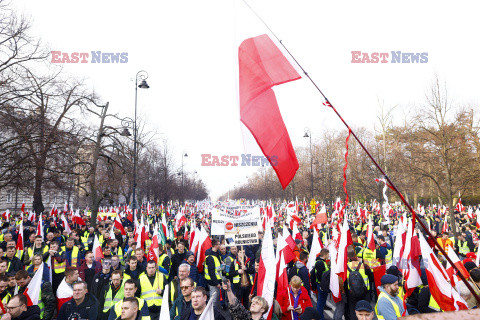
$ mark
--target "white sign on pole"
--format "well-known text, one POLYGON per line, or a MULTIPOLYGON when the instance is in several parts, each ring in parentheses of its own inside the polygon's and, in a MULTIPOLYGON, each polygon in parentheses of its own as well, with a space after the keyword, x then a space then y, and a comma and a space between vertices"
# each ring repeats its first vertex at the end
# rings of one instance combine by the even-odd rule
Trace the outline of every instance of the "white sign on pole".
POLYGON ((227 246, 238 246, 258 244, 258 227, 259 221, 255 219, 253 220, 239 220, 229 221, 225 223, 225 237, 227 246))

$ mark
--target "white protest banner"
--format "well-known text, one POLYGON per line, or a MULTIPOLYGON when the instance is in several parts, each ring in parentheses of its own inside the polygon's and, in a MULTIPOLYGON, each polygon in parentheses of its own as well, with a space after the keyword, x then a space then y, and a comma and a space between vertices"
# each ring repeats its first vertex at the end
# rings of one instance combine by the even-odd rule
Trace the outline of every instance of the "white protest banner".
POLYGON ((225 235, 225 223, 229 221, 235 221, 248 219, 260 221, 260 207, 247 208, 238 208, 229 208, 221 209, 213 208, 211 212, 212 216, 211 235, 225 235))
POLYGON ((258 219, 249 220, 245 220, 233 220, 225 222, 225 237, 227 246, 240 246, 247 245, 258 244, 258 226, 259 222, 258 219))
POLYGON ((212 237, 214 235, 224 235, 225 222, 225 218, 220 217, 220 210, 213 208, 211 212, 212 216, 211 233, 212 237))

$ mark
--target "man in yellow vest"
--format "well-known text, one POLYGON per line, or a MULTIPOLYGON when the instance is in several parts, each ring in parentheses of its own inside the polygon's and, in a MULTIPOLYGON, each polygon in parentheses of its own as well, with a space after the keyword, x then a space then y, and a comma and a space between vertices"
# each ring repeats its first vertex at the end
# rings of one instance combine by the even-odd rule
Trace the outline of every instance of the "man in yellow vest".
POLYGON ((65 255, 60 249, 57 241, 52 241, 50 244, 49 250, 44 256, 45 263, 50 255, 51 259, 52 269, 52 288, 55 293, 57 289, 64 277, 67 264, 66 262, 65 255))
MULTIPOLYGON (((8 281, 8 277, 5 275, 0 275, 0 299, 3 305, 5 307, 12 296, 8 291, 7 289, 8 281)), ((0 319, 2 315, 2 312, 0 309, 0 319)))
POLYGON ((141 294, 140 298, 145 300, 147 304, 150 316, 154 319, 157 319, 159 316, 162 303, 162 297, 166 282, 165 276, 157 270, 157 263, 152 260, 147 262, 146 272, 141 275, 139 279, 141 290, 141 294))
POLYGON ((219 292, 221 287, 222 277, 222 268, 220 256, 219 252, 220 244, 219 239, 214 239, 210 242, 212 243, 212 248, 206 250, 206 257, 204 263, 204 267, 205 279, 208 286, 209 286, 210 295, 211 297, 215 291, 216 293, 214 306, 220 307, 219 298, 219 292))
POLYGON ((124 284, 125 280, 123 278, 123 274, 121 270, 112 271, 110 283, 107 283, 103 290, 102 294, 99 300, 99 306, 103 311, 99 318, 100 320, 107 319, 110 308, 115 304, 120 301, 124 298, 124 284))
POLYGON ((380 292, 375 308, 375 312, 378 319, 394 320, 403 316, 404 310, 408 316, 408 313, 404 309, 403 305, 403 301, 398 296, 399 287, 398 282, 398 277, 390 274, 385 274, 381 279, 381 286, 378 288, 380 292))
POLYGON ((38 235, 36 236, 35 237, 34 244, 26 249, 26 254, 24 254, 23 261, 24 265, 28 266, 32 265, 32 260, 35 254, 42 254, 42 255, 48 252, 48 246, 44 245, 43 242, 42 236, 38 235))
POLYGON ((362 300, 371 301, 372 297, 371 290, 372 292, 374 281, 373 271, 364 263, 358 259, 353 248, 348 248, 347 253, 349 260, 347 264, 347 274, 346 285, 348 301, 348 311, 351 319, 355 319, 355 306, 358 301, 362 300))
POLYGON ((74 246, 75 242, 74 238, 68 238, 66 242, 66 243, 65 247, 62 247, 62 251, 65 253, 66 263, 67 261, 67 266, 71 266, 77 268, 79 267, 79 263, 83 257, 82 258, 83 255, 79 248, 80 247, 74 246))
POLYGON ((457 250, 459 257, 465 259, 468 252, 469 253, 471 251, 469 247, 468 241, 466 240, 464 231, 462 233, 458 235, 457 239, 455 239, 455 249, 457 250))
POLYGON ((314 281, 316 284, 316 288, 318 292, 317 303, 317 311, 319 311, 321 315, 321 319, 323 320, 324 316, 323 315, 326 303, 328 296, 328 292, 323 291, 320 287, 322 276, 324 273, 330 270, 330 268, 327 262, 329 255, 329 250, 325 248, 322 248, 317 259, 313 270, 315 275, 314 279, 311 279, 312 285, 314 281))
POLYGON ((132 279, 127 279, 124 284, 124 298, 118 302, 111 308, 109 313, 108 320, 115 320, 121 315, 124 302, 133 298, 137 300, 138 304, 138 308, 140 312, 140 317, 135 319, 144 320, 151 320, 147 304, 144 299, 138 298, 135 297, 135 293, 137 289, 136 281, 132 279))
POLYGON ((15 256, 16 252, 16 250, 15 246, 8 246, 6 251, 6 255, 5 258, 7 261, 8 265, 7 269, 7 273, 12 272, 16 272, 24 269, 24 266, 20 259, 15 256))

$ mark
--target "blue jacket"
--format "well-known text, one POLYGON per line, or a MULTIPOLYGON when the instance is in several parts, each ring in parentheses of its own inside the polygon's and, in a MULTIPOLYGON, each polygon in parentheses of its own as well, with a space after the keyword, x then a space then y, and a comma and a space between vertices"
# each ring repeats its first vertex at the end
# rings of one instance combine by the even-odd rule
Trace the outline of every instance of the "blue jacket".
MULTIPOLYGON (((47 264, 43 262, 44 266, 43 267, 42 284, 44 282, 51 282, 49 268, 47 264)), ((36 271, 34 271, 34 267, 33 265, 29 267, 28 267, 27 271, 32 278, 36 271)))
POLYGON ((385 243, 385 246, 380 246, 378 251, 380 255, 379 256, 378 258, 382 259, 386 259, 385 258, 388 253, 387 249, 390 250, 392 250, 392 247, 387 243, 385 243))

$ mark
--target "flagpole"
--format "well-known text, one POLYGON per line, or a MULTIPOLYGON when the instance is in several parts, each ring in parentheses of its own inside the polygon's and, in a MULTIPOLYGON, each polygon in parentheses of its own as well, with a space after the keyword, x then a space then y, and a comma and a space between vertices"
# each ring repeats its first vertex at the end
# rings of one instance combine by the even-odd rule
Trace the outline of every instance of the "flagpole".
MULTIPOLYGON (((265 26, 276 39, 313 85, 325 100, 324 105, 331 108, 343 123, 376 167, 381 173, 389 184, 389 186, 400 198, 412 214, 414 221, 418 222, 430 239, 435 239, 423 222, 419 219, 411 206, 390 179, 382 168, 373 157, 355 133, 328 99, 318 86, 283 43, 266 23, 253 9, 245 0, 243 1, 247 6, 265 26)), ((437 240, 433 242, 437 248, 445 257, 457 272, 460 277, 479 304, 480 302, 480 297, 460 271, 454 264, 448 256, 437 240)))
MULTIPOLYGON (((287 294, 289 299, 289 303, 291 307, 292 306, 290 294, 288 285, 287 288, 287 294)), ((293 310, 291 310, 291 314, 293 320, 294 319, 293 310)))

